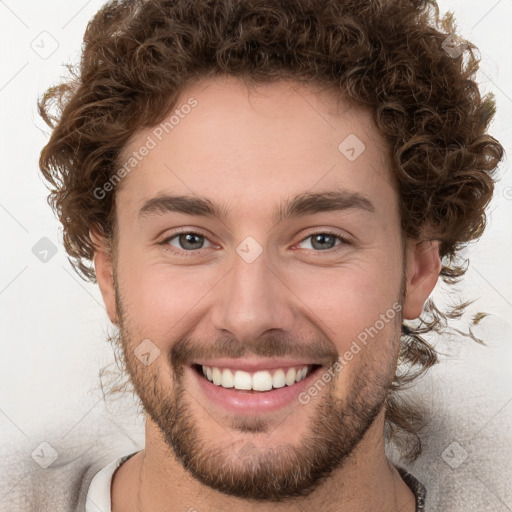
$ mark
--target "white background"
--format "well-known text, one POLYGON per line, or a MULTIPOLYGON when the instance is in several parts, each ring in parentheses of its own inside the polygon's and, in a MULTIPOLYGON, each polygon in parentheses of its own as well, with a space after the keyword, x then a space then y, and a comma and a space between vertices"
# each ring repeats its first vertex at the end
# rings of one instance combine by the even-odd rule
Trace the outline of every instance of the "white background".
MULTIPOLYGON (((36 447, 46 439, 44 432, 58 432, 61 436, 75 429, 85 417, 104 407, 98 388, 98 369, 113 360, 110 347, 105 341, 108 321, 97 287, 81 280, 70 267, 60 242, 59 226, 46 202, 46 190, 38 170, 39 153, 47 139, 47 128, 36 112, 36 98, 65 73, 64 63, 78 61, 83 33, 88 21, 104 2, 97 0, 86 2, 57 0, 18 2, 7 0, 0 2, 0 36, 2 40, 0 73, 1 151, 0 223, 3 242, 0 246, 0 324, 2 340, 0 362, 0 443, 36 447), (40 262, 31 249, 43 237, 48 237, 58 248, 57 254, 46 263, 40 262), (42 39, 47 50, 58 44, 56 51, 46 59, 39 56, 33 49, 42 39)), ((470 311, 486 311, 493 315, 478 333, 489 335, 490 348, 473 348, 469 340, 451 351, 454 358, 445 365, 452 377, 459 372, 458 386, 462 391, 471 382, 486 382, 484 390, 470 397, 485 396, 487 407, 482 413, 481 425, 499 421, 507 411, 510 419, 511 379, 506 380, 512 360, 510 347, 512 340, 512 174, 505 159, 490 210, 488 228, 481 240, 467 251, 471 266, 461 290, 461 298, 478 299, 470 311), (472 364, 478 364, 478 374, 471 373, 472 364)), ((479 47, 482 61, 479 77, 482 94, 492 90, 496 95, 497 115, 489 130, 509 151, 512 138, 512 29, 512 0, 485 2, 478 0, 440 1, 441 11, 453 10, 458 22, 458 32, 479 47)), ((507 501, 503 491, 492 489, 502 503, 507 501)), ((433 294, 440 302, 445 296, 440 288, 433 294)), ((51 441, 58 446, 58 436, 51 441)))

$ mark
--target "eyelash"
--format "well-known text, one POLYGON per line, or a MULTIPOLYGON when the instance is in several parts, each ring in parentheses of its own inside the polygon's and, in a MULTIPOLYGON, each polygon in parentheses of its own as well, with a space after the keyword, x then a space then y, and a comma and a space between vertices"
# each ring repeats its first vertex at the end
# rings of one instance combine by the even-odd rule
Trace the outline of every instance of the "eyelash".
MULTIPOLYGON (((169 251, 174 255, 180 256, 197 254, 201 254, 202 249, 185 251, 187 250, 178 250, 169 244, 170 241, 180 235, 189 234, 198 235, 208 240, 206 236, 200 233, 195 231, 182 230, 172 234, 172 235, 165 238, 159 245, 163 245, 164 249, 169 251)), ((334 237, 343 242, 332 248, 324 250, 312 250, 313 253, 319 253, 318 255, 325 253, 331 254, 337 251, 340 245, 352 245, 352 243, 346 238, 334 232, 327 230, 322 230, 320 231, 312 232, 299 241, 299 244, 312 237, 318 235, 325 235, 334 237)))

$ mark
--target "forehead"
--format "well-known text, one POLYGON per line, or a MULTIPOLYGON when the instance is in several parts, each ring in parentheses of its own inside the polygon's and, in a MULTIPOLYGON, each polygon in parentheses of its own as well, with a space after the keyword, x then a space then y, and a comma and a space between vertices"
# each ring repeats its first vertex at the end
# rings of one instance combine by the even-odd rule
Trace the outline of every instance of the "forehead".
POLYGON ((234 217, 247 212, 275 217, 276 205, 284 196, 292 197, 305 192, 317 192, 336 189, 357 192, 371 198, 377 209, 395 209, 396 189, 391 171, 389 148, 374 124, 370 111, 334 95, 332 91, 307 88, 303 85, 282 81, 248 88, 241 80, 231 77, 218 77, 198 82, 184 90, 173 108, 160 124, 139 131, 129 142, 120 158, 121 166, 136 157, 136 162, 123 179, 117 189, 119 208, 136 214, 150 198, 163 195, 197 195, 210 198, 214 203, 239 205, 234 217))

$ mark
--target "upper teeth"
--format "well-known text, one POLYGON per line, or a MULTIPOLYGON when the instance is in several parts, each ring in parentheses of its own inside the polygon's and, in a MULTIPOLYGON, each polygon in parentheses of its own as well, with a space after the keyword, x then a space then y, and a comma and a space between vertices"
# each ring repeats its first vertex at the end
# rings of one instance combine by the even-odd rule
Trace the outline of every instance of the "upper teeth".
POLYGON ((240 390, 245 390, 266 391, 272 388, 280 388, 286 385, 290 386, 304 379, 308 372, 309 366, 296 367, 259 371, 252 373, 240 370, 222 369, 202 365, 202 371, 206 378, 216 385, 226 388, 234 388, 240 390))

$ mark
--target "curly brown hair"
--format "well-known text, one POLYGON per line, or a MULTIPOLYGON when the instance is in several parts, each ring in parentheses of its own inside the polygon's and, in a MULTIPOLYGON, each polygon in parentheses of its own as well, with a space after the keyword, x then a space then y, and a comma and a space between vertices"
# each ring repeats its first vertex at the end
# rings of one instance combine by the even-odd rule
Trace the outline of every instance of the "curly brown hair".
MULTIPOLYGON (((483 234, 486 223, 485 211, 494 191, 494 174, 505 150, 486 130, 496 111, 492 93, 482 98, 474 78, 479 64, 473 44, 456 37, 453 16, 450 12, 441 19, 435 0, 114 0, 107 3, 89 23, 85 33, 80 66, 68 66, 70 77, 44 93, 38 104, 40 114, 53 131, 40 156, 40 168, 50 187, 49 202, 63 224, 63 243, 73 266, 84 278, 96 281, 92 261, 95 249, 89 230, 94 225, 111 241, 115 224, 115 189, 100 199, 93 191, 111 179, 120 165, 120 154, 137 130, 160 123, 175 105, 181 92, 194 81, 222 74, 232 75, 254 85, 285 79, 336 91, 340 98, 347 98, 368 108, 390 148, 398 187, 402 235, 419 240, 428 226, 429 239, 440 240, 441 276, 446 283, 455 284, 468 268, 456 258, 463 246, 483 234), (457 42, 460 55, 449 51, 446 41, 457 42)), ((407 370, 397 374, 386 405, 386 437, 401 445, 403 459, 413 461, 421 451, 422 412, 395 393, 438 361, 437 351, 421 336, 432 331, 443 333, 448 327, 448 319, 460 318, 469 301, 442 313, 429 298, 417 326, 402 323, 400 361, 407 370)), ((469 328, 469 336, 478 341, 469 328)))

